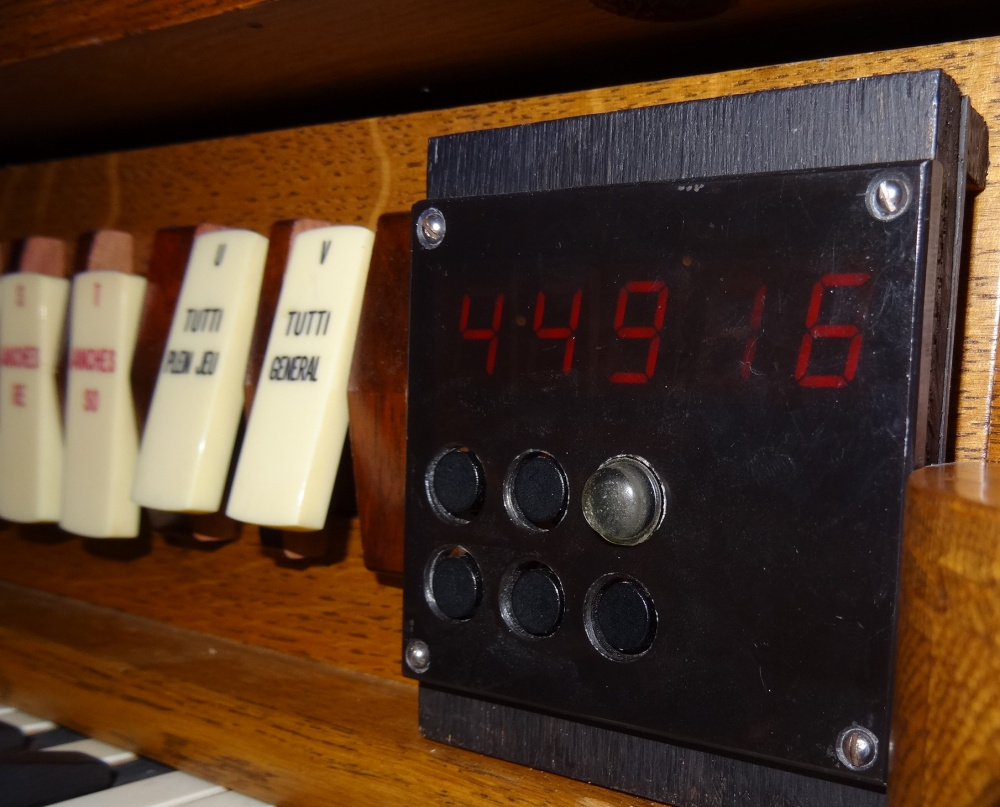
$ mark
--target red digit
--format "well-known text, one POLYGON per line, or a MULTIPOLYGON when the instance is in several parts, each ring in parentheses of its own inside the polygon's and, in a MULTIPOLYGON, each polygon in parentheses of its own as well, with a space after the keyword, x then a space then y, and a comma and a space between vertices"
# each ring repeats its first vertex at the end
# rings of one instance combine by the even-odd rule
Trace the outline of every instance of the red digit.
POLYGON ((662 281, 630 281, 620 290, 616 310, 614 326, 619 337, 623 339, 649 339, 649 346, 644 371, 640 372, 631 372, 621 371, 613 373, 610 377, 610 383, 644 384, 654 376, 660 340, 660 332, 663 325, 668 295, 668 289, 662 281), (653 326, 625 326, 624 323, 629 294, 656 294, 657 298, 653 326))
POLYGON ((537 298, 533 325, 536 335, 543 339, 565 339, 566 343, 562 365, 562 374, 569 374, 571 369, 575 344, 575 331, 578 325, 582 296, 582 290, 577 290, 574 295, 572 301, 568 327, 542 327, 545 302, 545 293, 540 291, 537 298))
POLYGON ((750 325, 752 333, 747 340, 740 366, 740 377, 745 380, 749 378, 752 372, 752 364, 754 357, 761 325, 767 286, 762 284, 756 291, 751 312, 750 325))
POLYGON ((492 324, 490 328, 484 328, 472 329, 468 328, 468 324, 471 302, 469 294, 463 296, 461 315, 459 328, 465 340, 485 340, 489 342, 486 364, 486 372, 491 375, 494 371, 498 338, 497 333, 500 325, 504 300, 504 296, 501 292, 496 298, 493 309, 492 324))
POLYGON ((805 324, 806 332, 802 339, 794 376, 801 386, 815 388, 843 388, 854 378, 859 360, 863 337, 857 326, 850 324, 816 324, 819 318, 824 290, 828 288, 845 287, 857 287, 865 284, 870 278, 870 273, 842 273, 825 275, 814 285, 805 324), (819 375, 807 373, 814 339, 837 338, 850 340, 844 368, 841 375, 819 375))

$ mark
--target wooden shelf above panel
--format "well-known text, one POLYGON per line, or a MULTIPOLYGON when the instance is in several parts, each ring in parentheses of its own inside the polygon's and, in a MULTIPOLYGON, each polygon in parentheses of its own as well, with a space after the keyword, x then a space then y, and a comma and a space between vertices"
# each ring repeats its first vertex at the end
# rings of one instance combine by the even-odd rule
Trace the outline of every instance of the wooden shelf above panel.
POLYGON ((993 6, 984 0, 890 0, 875 4, 861 0, 644 0, 562 0, 483 3, 478 0, 440 0, 431 6, 398 0, 371 0, 361 3, 321 0, 194 0, 129 3, 107 0, 93 3, 13 1, 3 4, 0 32, 0 108, 8 111, 0 138, 0 154, 21 162, 55 154, 86 153, 400 111, 530 95, 702 71, 996 33, 1000 28, 993 6), (661 19, 636 19, 610 12, 608 8, 656 11, 661 19))

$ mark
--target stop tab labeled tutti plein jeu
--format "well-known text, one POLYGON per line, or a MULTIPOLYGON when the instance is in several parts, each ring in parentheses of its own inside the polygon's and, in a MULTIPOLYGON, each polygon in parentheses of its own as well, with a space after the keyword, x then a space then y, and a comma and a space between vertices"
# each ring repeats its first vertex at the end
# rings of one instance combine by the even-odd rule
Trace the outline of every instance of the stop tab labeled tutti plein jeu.
POLYGON ((249 523, 294 530, 317 530, 323 527, 348 426, 347 385, 374 238, 372 231, 358 226, 330 226, 302 232, 293 241, 227 509, 228 516, 249 523))
POLYGON ((53 275, 62 271, 63 245, 53 239, 33 238, 24 243, 20 270, 0 277, 0 516, 12 521, 28 523, 58 521, 60 512, 60 493, 63 459, 62 432, 56 376, 61 350, 69 281, 53 275), (31 267, 38 257, 53 265, 31 267))
MULTIPOLYGON (((70 306, 70 333, 65 422, 65 451, 60 528, 91 538, 129 538, 138 535, 141 509, 131 500, 131 488, 138 450, 138 432, 130 381, 130 373, 147 284, 146 278, 105 267, 96 268, 74 276, 70 306)), ((131 238, 125 234, 104 232, 99 236, 127 239, 129 256, 131 252, 131 238)))
POLYGON ((221 230, 198 235, 193 245, 173 317, 141 443, 131 498, 138 504, 155 509, 180 512, 214 512, 219 510, 243 404, 243 384, 269 240, 253 231, 221 230))

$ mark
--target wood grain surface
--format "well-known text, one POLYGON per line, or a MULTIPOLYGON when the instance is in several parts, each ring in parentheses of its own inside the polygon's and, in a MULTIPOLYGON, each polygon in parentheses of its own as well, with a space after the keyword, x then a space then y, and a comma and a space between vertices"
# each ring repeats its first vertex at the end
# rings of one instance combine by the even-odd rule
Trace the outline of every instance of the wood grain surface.
MULTIPOLYGON (((123 3, 118 0, 98 0, 94 2, 67 2, 63 0, 7 0, 3 4, 4 25, 0 30, 0 65, 35 59, 65 50, 106 46, 125 37, 136 37, 156 31, 188 26, 174 33, 174 42, 188 42, 200 26, 191 23, 224 20, 231 12, 255 10, 256 16, 245 15, 240 21, 258 21, 257 32, 267 24, 278 27, 284 19, 303 27, 311 17, 315 27, 323 28, 330 18, 340 21, 342 44, 356 49, 385 47, 375 34, 389 30, 394 38, 409 32, 410 39, 404 55, 414 58, 432 26, 418 26, 424 11, 402 0, 382 0, 363 4, 285 0, 150 0, 139 3, 123 3)), ((465 30, 466 39, 475 39, 480 48, 501 50, 503 46, 493 41, 529 30, 530 43, 537 49, 558 34, 565 40, 581 39, 595 46, 605 39, 620 37, 623 31, 641 31, 642 25, 599 9, 628 8, 636 3, 606 1, 592 4, 566 0, 552 0, 543 7, 528 0, 516 0, 488 10, 475 0, 449 0, 436 6, 435 18, 445 18, 454 30, 465 30)), ((674 24, 646 26, 662 36, 665 30, 675 34, 700 17, 714 19, 709 26, 793 13, 824 11, 858 5, 854 0, 744 0, 720 19, 718 14, 681 14, 674 24)), ((466 43, 451 42, 445 37, 444 48, 469 47, 466 43)), ((726 7, 727 3, 714 3, 710 8, 726 7)))
POLYGON ((965 463, 921 469, 913 474, 909 483, 902 565, 900 615, 890 778, 890 807, 927 807, 946 804, 950 807, 995 807, 1000 801, 1000 467, 975 463, 965 463))
POLYGON ((403 572, 403 538, 405 513, 407 366, 410 271, 410 213, 384 214, 379 219, 348 386, 348 398, 353 465, 357 494, 359 522, 363 537, 365 565, 371 570, 397 576, 403 572))
MULTIPOLYGON (((0 169, 0 241, 40 234, 72 239, 85 231, 104 227, 129 231, 135 236, 139 266, 149 259, 153 233, 160 227, 180 226, 208 220, 265 232, 278 220, 306 217, 375 227, 381 213, 406 210, 423 196, 428 136, 639 106, 908 70, 944 67, 990 125, 993 143, 1000 143, 1000 98, 994 78, 1000 71, 1000 39, 984 40, 739 71, 457 109, 358 121, 41 164, 0 169)), ((1000 264, 1000 186, 992 177, 975 201, 969 247, 969 264, 954 444, 957 459, 1000 459, 1000 435, 991 430, 995 382, 1000 264)))
POLYGON ((186 771, 283 807, 365 804, 407 807, 414 804, 483 805, 574 805, 578 807, 641 807, 648 802, 422 740, 417 729, 416 688, 207 636, 57 597, 0 583, 0 643, 4 648, 0 679, 0 702, 13 704, 99 739, 151 756, 186 771))
MULTIPOLYGON (((431 8, 403 0, 269 0, 156 0, 141 2, 49 0, 8 0, 0 10, 0 107, 18 111, 6 117, 0 133, 0 152, 37 148, 38 141, 85 139, 90 149, 123 132, 141 130, 149 143, 162 131, 212 128, 219 133, 234 131, 227 121, 237 120, 240 132, 268 128, 267 114, 293 114, 297 121, 341 118, 337 104, 364 104, 368 97, 392 93, 426 105, 429 89, 486 79, 498 84, 537 82, 560 70, 566 86, 582 86, 573 76, 586 70, 593 81, 608 68, 620 74, 641 50, 646 65, 670 64, 674 74, 690 57, 705 63, 733 63, 732 51, 740 49, 766 59, 766 47, 779 47, 783 53, 829 53, 834 47, 811 32, 840 28, 840 40, 852 34, 843 18, 859 20, 854 30, 877 42, 877 32, 917 42, 907 28, 930 29, 929 20, 943 17, 937 0, 742 0, 738 3, 674 3, 705 12, 702 19, 649 22, 611 13, 586 0, 507 0, 500 4, 466 0, 440 0, 431 8), (765 45, 768 29, 785 21, 797 26, 765 45), (746 26, 755 26, 749 36, 739 37, 746 26), (712 41, 726 35, 726 45, 712 41)), ((976 25, 976 0, 953 0, 946 14, 949 30, 991 32, 976 25)), ((636 3, 603 0, 602 5, 626 9, 636 3)))
POLYGON ((2 579, 152 619, 160 622, 266 648, 389 679, 402 680, 400 665, 401 589, 380 583, 364 568, 357 522, 341 519, 328 556, 311 564, 276 558, 260 546, 257 527, 246 526, 240 541, 203 547, 155 533, 133 542, 111 542, 75 538, 52 530, 8 527, 0 533, 2 579))

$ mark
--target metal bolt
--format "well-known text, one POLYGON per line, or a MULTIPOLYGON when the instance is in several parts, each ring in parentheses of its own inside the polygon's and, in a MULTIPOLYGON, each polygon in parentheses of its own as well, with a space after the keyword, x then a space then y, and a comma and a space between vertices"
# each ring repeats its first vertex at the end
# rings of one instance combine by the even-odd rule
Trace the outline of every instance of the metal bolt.
POLYGON ((443 213, 434 207, 430 207, 422 212, 417 219, 416 232, 418 242, 426 249, 433 249, 440 245, 446 235, 446 222, 443 213))
POLYGON ((881 220, 886 221, 896 218, 907 209, 910 198, 909 189, 905 181, 897 177, 876 178, 870 185, 866 197, 868 207, 873 216, 881 220))
POLYGON ((430 667, 430 649, 426 642, 419 640, 413 640, 406 646, 405 657, 406 664, 412 671, 419 674, 424 672, 430 667))
POLYGON ((874 764, 878 754, 878 741, 876 736, 866 728, 855 725, 842 731, 837 738, 836 753, 839 761, 851 770, 858 771, 866 770, 874 764))

